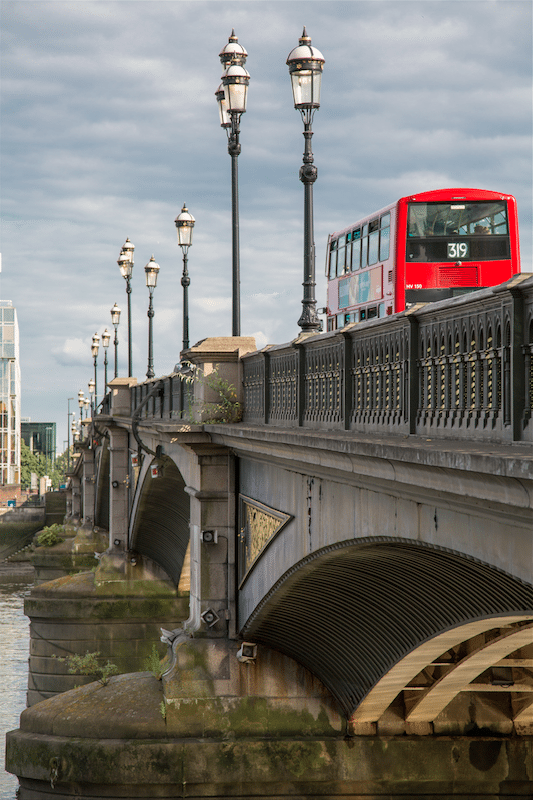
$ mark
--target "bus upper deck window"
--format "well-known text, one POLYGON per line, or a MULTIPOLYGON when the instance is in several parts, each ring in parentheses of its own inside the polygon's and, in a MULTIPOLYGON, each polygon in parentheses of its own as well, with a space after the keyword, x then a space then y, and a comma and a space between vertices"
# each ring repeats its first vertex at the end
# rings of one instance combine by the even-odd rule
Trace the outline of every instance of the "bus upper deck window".
POLYGON ((369 233, 368 240, 368 265, 372 265, 377 263, 379 256, 379 230, 376 230, 369 233))
POLYGON ((345 268, 346 250, 344 236, 343 239, 339 239, 339 243, 337 257, 337 264, 336 275, 339 276, 343 275, 345 272, 345 268))
POLYGON ((361 229, 357 229, 352 232, 352 253, 351 270, 356 271, 360 269, 361 263, 361 229))
POLYGON ((379 260, 384 261, 388 259, 390 254, 390 226, 382 229, 380 233, 379 256, 379 260))
POLYGON ((328 276, 330 280, 336 277, 337 257, 337 253, 338 239, 332 239, 330 243, 329 260, 329 274, 328 276))

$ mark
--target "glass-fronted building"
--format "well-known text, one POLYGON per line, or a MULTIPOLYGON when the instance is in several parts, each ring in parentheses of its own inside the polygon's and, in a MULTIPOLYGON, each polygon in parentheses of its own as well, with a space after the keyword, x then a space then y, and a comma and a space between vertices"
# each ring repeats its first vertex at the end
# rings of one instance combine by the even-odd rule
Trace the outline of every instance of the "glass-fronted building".
POLYGON ((42 455, 54 462, 56 451, 56 422, 34 422, 24 417, 21 421, 21 438, 33 453, 42 455))
POLYGON ((0 301, 0 484, 20 484, 20 404, 21 388, 19 346, 19 334, 16 310, 12 305, 12 301, 0 301))

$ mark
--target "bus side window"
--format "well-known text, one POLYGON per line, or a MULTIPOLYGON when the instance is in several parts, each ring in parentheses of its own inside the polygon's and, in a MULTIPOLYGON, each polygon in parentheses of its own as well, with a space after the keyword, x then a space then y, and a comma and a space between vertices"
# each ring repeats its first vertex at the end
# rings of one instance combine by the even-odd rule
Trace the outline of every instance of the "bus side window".
POLYGON ((338 239, 332 239, 330 243, 329 256, 329 266, 328 275, 330 280, 336 277, 337 271, 337 257, 338 239))
POLYGON ((368 264, 372 265, 377 263, 379 256, 379 231, 377 230, 369 234, 368 241, 368 264))
POLYGON ((332 251, 334 252, 330 252, 329 271, 329 278, 330 280, 336 277, 336 265, 337 251, 332 251))
POLYGON ((366 313, 367 315, 367 310, 365 309, 361 309, 360 312, 360 317, 361 321, 365 320, 367 318, 366 313))
POLYGON ((337 268, 336 273, 337 277, 343 275, 345 271, 345 263, 346 249, 344 246, 340 246, 338 251, 337 258, 337 268))
POLYGON ((389 259, 390 245, 390 213, 389 213, 382 216, 381 221, 380 246, 379 260, 383 261, 389 259))
POLYGON ((334 317, 329 317, 327 321, 327 330, 330 331, 336 330, 335 329, 334 325, 335 327, 336 318, 334 317))
POLYGON ((377 317, 378 315, 378 310, 376 306, 372 306, 374 307, 369 307, 367 310, 367 319, 372 319, 377 317))
POLYGON ((351 243, 350 243, 346 245, 345 271, 345 273, 347 273, 351 272, 352 251, 352 247, 351 243))
POLYGON ((356 271, 360 269, 361 261, 361 238, 353 241, 352 248, 352 271, 356 271))

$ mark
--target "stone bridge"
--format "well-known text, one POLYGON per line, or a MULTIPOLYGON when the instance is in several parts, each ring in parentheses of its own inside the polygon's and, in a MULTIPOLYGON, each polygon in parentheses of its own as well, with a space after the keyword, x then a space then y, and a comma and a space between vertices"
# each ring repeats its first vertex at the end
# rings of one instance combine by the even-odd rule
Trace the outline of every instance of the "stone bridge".
POLYGON ((110 516, 94 520, 110 531, 110 546, 153 560, 178 584, 185 563, 192 564, 190 626, 212 636, 242 637, 289 655, 319 678, 332 693, 355 730, 397 729, 400 716, 405 730, 461 730, 455 705, 470 709, 479 696, 510 695, 512 711, 497 722, 504 730, 533 719, 533 694, 527 691, 533 659, 508 656, 533 642, 532 407, 533 279, 522 276, 506 285, 463 298, 414 308, 401 315, 256 351, 252 340, 204 340, 183 357, 213 379, 190 384, 177 375, 139 385, 124 379, 113 380, 108 403, 96 420, 97 450, 84 451, 97 473, 96 513, 110 516), (199 419, 216 413, 217 375, 242 388, 245 421, 235 424, 182 422, 183 415, 199 419), (489 671, 497 665, 515 670, 512 691, 489 671), (390 710, 403 691, 403 714, 390 710))
MULTIPOLYGON (((189 617, 164 634, 170 655, 163 683, 167 723, 177 737, 263 737, 347 737, 346 741, 439 741, 448 769, 443 796, 460 794, 453 763, 461 760, 464 736, 516 742, 512 755, 470 757, 463 797, 473 797, 477 778, 498 775, 491 787, 511 781, 517 794, 499 794, 480 781, 480 797, 526 796, 533 780, 533 420, 533 276, 521 275, 504 285, 325 334, 303 335, 288 344, 257 349, 248 338, 206 339, 182 354, 182 367, 170 376, 138 384, 135 379, 116 378, 96 418, 88 423, 73 478, 70 517, 109 531, 109 548, 100 562, 130 577, 152 573, 190 592, 189 617), (236 386, 238 404, 228 400, 227 382, 236 386)), ((378 771, 370 769, 368 780, 345 777, 343 786, 378 797, 378 771)))

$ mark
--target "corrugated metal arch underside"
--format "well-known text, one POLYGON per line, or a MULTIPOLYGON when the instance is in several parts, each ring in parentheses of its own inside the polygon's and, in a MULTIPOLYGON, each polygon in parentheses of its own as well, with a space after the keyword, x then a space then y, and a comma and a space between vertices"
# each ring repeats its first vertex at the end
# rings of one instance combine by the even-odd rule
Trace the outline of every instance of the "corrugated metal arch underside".
POLYGON ((396 663, 423 643, 441 632, 471 621, 505 615, 533 613, 533 587, 496 568, 456 552, 406 540, 388 540, 376 538, 335 544, 307 557, 285 574, 259 604, 242 629, 244 638, 270 646, 290 656, 306 667, 328 687, 348 718, 372 688, 396 663))
POLYGON ((98 526, 109 530, 110 494, 109 482, 110 456, 107 438, 103 438, 103 445, 101 449, 98 465, 97 478, 98 487, 97 494, 97 504, 95 521, 98 526))
POLYGON ((164 456, 158 460, 159 474, 158 478, 152 478, 149 469, 143 484, 137 510, 132 537, 132 548, 141 554, 147 556, 162 567, 177 586, 179 581, 189 539, 190 498, 185 491, 185 483, 177 467, 170 458, 164 456))

